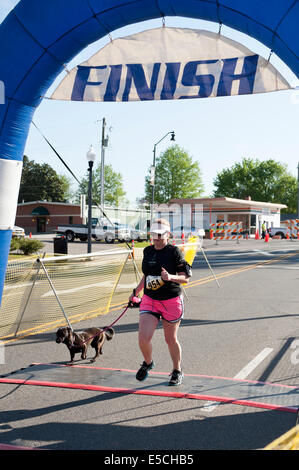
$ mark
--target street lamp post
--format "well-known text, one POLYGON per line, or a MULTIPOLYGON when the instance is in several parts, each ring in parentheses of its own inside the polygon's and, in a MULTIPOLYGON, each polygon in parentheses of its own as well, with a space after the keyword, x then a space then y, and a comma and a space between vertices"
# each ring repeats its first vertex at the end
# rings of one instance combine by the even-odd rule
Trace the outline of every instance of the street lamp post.
POLYGON ((106 122, 105 118, 103 118, 102 123, 102 130, 101 149, 101 188, 100 197, 101 207, 103 211, 104 209, 104 179, 105 159, 105 147, 104 143, 105 137, 105 130, 106 122))
POLYGON ((88 163, 89 178, 88 191, 88 234, 87 238, 88 242, 87 247, 88 245, 88 253, 91 253, 91 243, 92 221, 92 172, 93 166, 96 156, 92 146, 90 146, 90 148, 86 155, 88 163))
POLYGON ((108 146, 108 143, 109 139, 108 135, 105 135, 106 121, 105 117, 102 120, 102 126, 101 147, 101 185, 100 198, 100 202, 102 210, 104 210, 105 195, 104 191, 105 181, 105 150, 108 146))
POLYGON ((165 135, 154 145, 153 154, 153 164, 151 168, 151 178, 150 182, 151 186, 151 211, 150 222, 152 225, 153 217, 154 197, 155 179, 155 174, 156 154, 156 148, 159 143, 163 140, 170 134, 171 134, 171 141, 175 141, 175 133, 174 131, 170 131, 165 135))

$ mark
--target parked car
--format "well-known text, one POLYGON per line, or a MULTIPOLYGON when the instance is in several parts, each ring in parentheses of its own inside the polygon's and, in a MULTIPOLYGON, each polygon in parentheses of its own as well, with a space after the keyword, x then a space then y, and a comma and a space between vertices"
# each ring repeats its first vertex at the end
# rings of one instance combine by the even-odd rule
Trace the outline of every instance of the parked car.
POLYGON ((147 232, 139 229, 134 229, 131 231, 131 235, 133 240, 142 241, 147 240, 147 232))
POLYGON ((125 229, 129 231, 129 234, 130 240, 138 241, 147 240, 147 232, 139 229, 136 229, 131 226, 126 224, 116 223, 114 224, 119 228, 125 229))
MULTIPOLYGON (((125 228, 116 226, 106 225, 101 225, 92 225, 92 230, 91 234, 93 239, 100 240, 105 240, 106 243, 114 243, 115 240, 122 242, 130 239, 130 235, 129 231, 125 228)), ((57 227, 55 231, 57 235, 63 235, 67 238, 68 242, 74 241, 74 239, 78 238, 82 241, 86 241, 88 234, 88 228, 86 224, 69 224, 63 225, 57 227)))
POLYGON ((280 235, 282 239, 286 238, 287 233, 288 229, 285 227, 272 227, 268 228, 269 237, 272 237, 276 235, 280 235))
POLYGON ((191 236, 205 237, 205 231, 204 229, 200 229, 193 226, 189 226, 185 225, 183 226, 179 226, 173 229, 171 233, 172 237, 175 238, 182 238, 183 231, 186 239, 191 236))
POLYGON ((12 235, 14 237, 25 237, 25 230, 22 228, 18 226, 14 226, 13 228, 12 235))

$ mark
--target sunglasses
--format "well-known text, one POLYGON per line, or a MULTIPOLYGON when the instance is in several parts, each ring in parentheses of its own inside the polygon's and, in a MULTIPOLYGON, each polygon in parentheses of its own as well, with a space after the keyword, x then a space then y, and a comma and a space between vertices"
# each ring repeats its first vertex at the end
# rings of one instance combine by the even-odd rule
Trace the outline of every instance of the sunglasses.
POLYGON ((162 234, 158 234, 154 232, 150 232, 150 236, 155 239, 159 239, 164 238, 167 234, 169 232, 165 232, 162 234))

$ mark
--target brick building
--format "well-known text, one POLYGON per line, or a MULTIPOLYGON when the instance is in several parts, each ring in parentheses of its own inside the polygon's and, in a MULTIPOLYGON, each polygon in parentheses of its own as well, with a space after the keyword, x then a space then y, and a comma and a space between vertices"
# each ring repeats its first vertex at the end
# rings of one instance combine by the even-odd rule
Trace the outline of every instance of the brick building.
POLYGON ((18 204, 15 225, 25 228, 25 234, 33 233, 54 232, 57 226, 63 224, 82 224, 82 219, 80 215, 80 204, 61 203, 41 201, 31 201, 33 202, 22 203, 18 204))

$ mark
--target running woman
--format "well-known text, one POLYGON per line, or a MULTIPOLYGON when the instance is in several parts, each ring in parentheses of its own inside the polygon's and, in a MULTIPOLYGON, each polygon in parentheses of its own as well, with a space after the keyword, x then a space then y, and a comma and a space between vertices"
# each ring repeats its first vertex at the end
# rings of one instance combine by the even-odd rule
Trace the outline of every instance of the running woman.
POLYGON ((151 225, 150 232, 154 244, 145 248, 143 254, 142 269, 143 277, 130 297, 130 301, 144 289, 144 293, 140 305, 139 334, 139 344, 144 360, 136 375, 136 379, 140 381, 147 379, 149 370, 154 368, 152 353, 152 338, 160 319, 162 320, 164 335, 173 364, 173 369, 170 380, 168 385, 181 385, 183 378, 183 374, 181 366, 181 359, 182 353, 180 344, 177 337, 179 326, 184 314, 184 307, 181 284, 187 283, 191 275, 191 268, 185 260, 183 254, 179 248, 168 243, 170 235, 170 223, 165 219, 155 219, 151 225))

